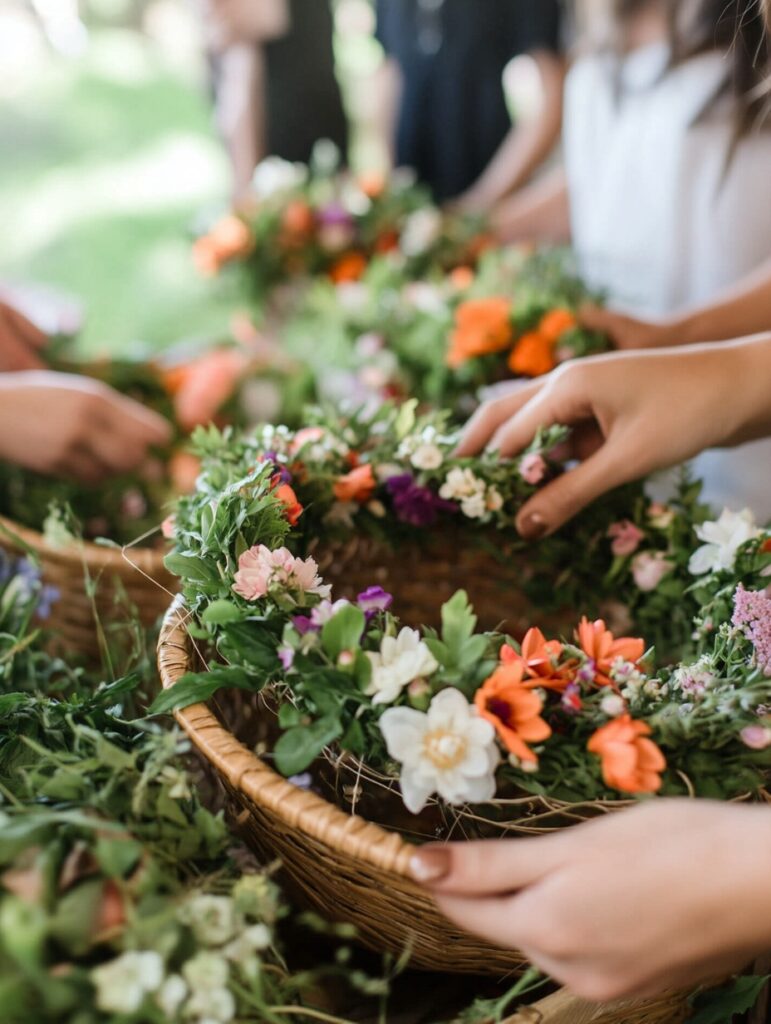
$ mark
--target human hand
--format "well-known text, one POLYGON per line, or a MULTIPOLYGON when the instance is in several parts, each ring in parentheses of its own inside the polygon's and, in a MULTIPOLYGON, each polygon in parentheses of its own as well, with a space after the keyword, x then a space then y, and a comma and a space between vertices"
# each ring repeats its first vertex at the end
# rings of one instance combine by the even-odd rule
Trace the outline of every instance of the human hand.
POLYGON ((171 427, 163 417, 96 381, 73 375, 41 371, 0 374, 0 458, 48 475, 74 477, 86 483, 95 483, 105 476, 132 470, 142 462, 150 446, 166 444, 171 438, 171 427))
POLYGON ((771 414, 765 384, 771 364, 771 338, 737 343, 725 343, 649 352, 615 353, 566 363, 551 374, 482 405, 466 426, 456 454, 467 457, 486 447, 506 458, 518 454, 533 440, 539 428, 561 423, 572 428, 566 456, 579 460, 579 465, 546 485, 525 504, 517 516, 517 527, 524 538, 535 539, 553 532, 600 495, 624 483, 688 459, 704 449, 718 445, 733 445, 771 432, 771 414))
POLYGON ((668 347, 687 343, 688 339, 684 335, 679 338, 677 326, 674 322, 637 319, 599 306, 589 305, 580 310, 579 321, 584 328, 606 334, 617 350, 633 350, 668 347))
POLYGON ((46 345, 48 338, 41 330, 12 306, 0 300, 0 372, 14 372, 41 368, 43 363, 39 355, 40 350, 46 345))
POLYGON ((771 848, 771 809, 689 800, 658 800, 547 837, 432 845, 415 854, 410 864, 414 878, 430 888, 442 912, 458 925, 502 947, 519 949, 539 968, 580 996, 597 1002, 683 987, 739 970, 758 955, 771 949, 771 892, 767 869, 771 848))

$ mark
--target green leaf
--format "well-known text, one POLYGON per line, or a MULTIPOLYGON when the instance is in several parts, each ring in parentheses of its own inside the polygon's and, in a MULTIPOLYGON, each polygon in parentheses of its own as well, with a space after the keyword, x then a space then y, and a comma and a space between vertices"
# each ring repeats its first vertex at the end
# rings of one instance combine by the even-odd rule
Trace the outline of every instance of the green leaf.
POLYGON ((695 1013, 689 1019, 689 1024, 730 1024, 734 1015, 746 1012, 754 1006, 771 975, 763 976, 750 975, 738 977, 730 985, 717 989, 713 989, 701 992, 690 1001, 695 1013))
POLYGON ((292 704, 286 703, 279 708, 278 717, 279 726, 283 729, 288 729, 296 726, 301 723, 303 716, 300 710, 292 704))
POLYGON ((207 625, 224 625, 241 620, 241 613, 237 606, 232 602, 225 599, 220 599, 214 601, 206 607, 201 616, 202 622, 207 625))
POLYGON ((170 572, 188 582, 201 584, 208 583, 219 583, 219 575, 203 559, 190 555, 171 553, 164 558, 164 565, 170 572))
POLYGON ((355 651, 359 646, 366 622, 364 612, 354 605, 348 604, 341 609, 323 626, 321 634, 322 647, 332 660, 336 660, 343 651, 355 651))
POLYGON ((184 708, 196 703, 208 701, 220 688, 234 688, 257 691, 261 688, 260 683, 238 666, 214 666, 209 671, 200 673, 190 673, 183 676, 171 687, 159 693, 148 710, 147 716, 165 714, 178 708, 184 708))
POLYGON ((111 839, 106 837, 100 837, 97 841, 94 851, 96 858, 105 874, 112 878, 123 878, 133 869, 138 862, 142 854, 143 848, 141 843, 128 837, 111 839))
POLYGON ((401 440, 409 434, 415 426, 416 418, 416 411, 418 404, 418 399, 411 399, 402 405, 394 423, 394 433, 397 440, 401 440))
POLYGON ((264 624, 251 620, 229 624, 224 627, 218 646, 221 653, 228 661, 262 674, 277 672, 280 666, 277 654, 278 639, 264 624))
POLYGON ((326 715, 309 725, 292 728, 282 735, 276 744, 274 750, 275 762, 278 769, 284 776, 293 776, 303 771, 310 765, 326 746, 339 737, 343 729, 338 716, 326 715))

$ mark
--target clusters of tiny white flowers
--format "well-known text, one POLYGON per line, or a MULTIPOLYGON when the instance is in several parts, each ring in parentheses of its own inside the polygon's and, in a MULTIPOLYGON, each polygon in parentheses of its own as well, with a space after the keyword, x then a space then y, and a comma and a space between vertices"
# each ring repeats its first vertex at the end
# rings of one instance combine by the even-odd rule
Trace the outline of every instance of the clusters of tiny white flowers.
POLYGON ((434 426, 429 425, 418 433, 409 435, 402 440, 397 451, 397 457, 408 460, 415 469, 422 470, 435 470, 441 467, 445 456, 442 447, 452 443, 452 439, 439 434, 434 426))
POLYGON ((448 474, 439 492, 441 499, 459 501, 462 513, 469 518, 487 521, 492 513, 501 510, 503 503, 503 499, 499 491, 492 485, 488 487, 484 481, 475 475, 471 469, 455 467, 448 474))
POLYGON ((671 684, 674 689, 692 698, 701 698, 715 683, 715 676, 711 669, 709 661, 705 656, 694 663, 678 667, 672 675, 671 684))

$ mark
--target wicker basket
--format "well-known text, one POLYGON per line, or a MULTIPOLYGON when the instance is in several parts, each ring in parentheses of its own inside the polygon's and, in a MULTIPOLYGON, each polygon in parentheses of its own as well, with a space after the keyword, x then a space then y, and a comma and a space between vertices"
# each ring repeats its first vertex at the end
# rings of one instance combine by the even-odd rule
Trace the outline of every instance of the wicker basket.
MULTIPOLYGON (((177 720, 223 784, 230 810, 247 842, 262 856, 280 859, 290 892, 327 917, 354 924, 363 945, 378 951, 402 952, 407 944, 412 948, 412 965, 429 970, 514 977, 526 964, 520 953, 498 949, 455 928, 437 910, 430 897, 410 880, 408 866, 413 847, 397 833, 348 813, 314 793, 292 785, 240 742, 208 705, 200 704, 175 712, 177 720)), ((186 628, 188 614, 177 598, 164 619, 158 649, 159 677, 164 688, 170 687, 195 664, 195 653, 186 628)), ((662 1004, 670 1015, 597 1018, 606 1021, 679 1021, 670 999, 662 1004)), ((575 1020, 594 1020, 588 1015, 575 1020)))
POLYGON ((45 624, 57 651, 93 660, 102 654, 105 630, 112 624, 127 622, 129 605, 134 607, 143 626, 149 627, 155 624, 168 608, 169 600, 178 590, 178 581, 164 568, 162 551, 138 547, 122 551, 84 541, 60 548, 50 545, 40 533, 0 517, 0 547, 12 553, 33 553, 40 565, 44 582, 58 589, 59 595, 45 624), (93 599, 89 593, 89 580, 93 582, 93 599))
MULTIPOLYGON (((479 620, 481 631, 503 630, 520 637, 532 624, 533 606, 523 592, 522 582, 532 573, 525 550, 500 534, 490 535, 486 547, 468 543, 468 533, 444 529, 417 542, 394 545, 356 534, 348 542, 333 544, 320 540, 311 543, 310 552, 319 564, 320 573, 326 582, 333 584, 335 596, 351 599, 371 585, 379 585, 394 595, 400 619, 408 625, 440 627, 440 607, 460 589, 466 590, 479 620)), ((575 625, 575 610, 566 608, 547 614, 539 613, 538 622, 542 629, 558 633, 575 625)))

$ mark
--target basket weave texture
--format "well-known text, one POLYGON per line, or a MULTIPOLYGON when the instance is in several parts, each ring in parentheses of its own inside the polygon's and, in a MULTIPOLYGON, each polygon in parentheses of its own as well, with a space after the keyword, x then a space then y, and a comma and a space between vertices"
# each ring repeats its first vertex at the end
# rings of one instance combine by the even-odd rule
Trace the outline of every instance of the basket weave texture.
POLYGON ((58 590, 59 596, 52 606, 46 625, 57 651, 81 656, 89 660, 97 659, 101 652, 100 627, 127 620, 127 603, 134 606, 143 626, 149 627, 155 624, 168 608, 169 598, 178 591, 178 582, 163 566, 163 552, 148 548, 132 548, 126 552, 84 541, 61 547, 51 546, 41 533, 0 517, 0 547, 14 554, 32 551, 39 562, 44 582, 58 590), (93 584, 93 599, 89 594, 89 579, 93 584))
MULTIPOLYGON (((206 704, 198 704, 175 712, 176 719, 222 782, 242 834, 259 854, 281 860, 285 877, 295 895, 327 917, 356 925, 360 942, 373 950, 401 953, 408 943, 412 950, 411 966, 429 970, 510 977, 522 972, 526 962, 520 954, 495 947, 458 930, 438 912, 432 900, 409 877, 409 861, 414 848, 398 834, 346 812, 316 794, 292 785, 235 738, 206 704)), ((686 1018, 686 996, 677 992, 645 1001, 626 1001, 602 1009, 561 991, 517 1013, 509 1024, 676 1024, 686 1018)), ((162 687, 170 687, 195 664, 195 654, 186 627, 188 616, 179 597, 166 613, 159 642, 158 663, 162 687)))

